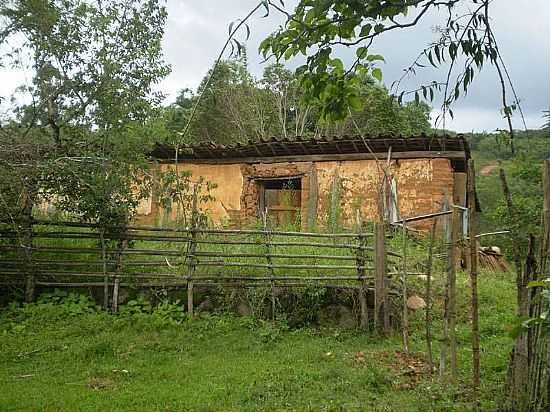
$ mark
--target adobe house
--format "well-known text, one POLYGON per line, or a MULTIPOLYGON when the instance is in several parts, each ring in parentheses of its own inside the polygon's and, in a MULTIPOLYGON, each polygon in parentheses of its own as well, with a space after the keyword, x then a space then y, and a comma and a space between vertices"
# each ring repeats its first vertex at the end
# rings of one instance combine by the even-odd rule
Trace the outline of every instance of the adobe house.
MULTIPOLYGON (((423 135, 414 137, 379 137, 375 138, 341 137, 314 139, 272 139, 227 146, 212 144, 185 147, 178 152, 178 169, 192 172, 193 178, 201 177, 217 185, 212 194, 216 199, 206 205, 207 214, 215 225, 239 227, 257 219, 264 210, 278 225, 297 221, 303 228, 326 224, 331 213, 338 213, 343 224, 351 227, 358 213, 362 219, 374 221, 380 219, 380 198, 386 198, 386 219, 395 220, 399 217, 411 217, 440 211, 446 198, 456 204, 465 205, 467 162, 470 156, 468 145, 463 136, 432 136, 423 135), (379 196, 384 176, 383 168, 389 163, 391 176, 386 182, 385 195, 379 196)), ((163 171, 173 168, 176 155, 173 147, 157 145, 150 156, 158 161, 158 168, 163 171)), ((142 217, 138 220, 152 223, 158 221, 162 213, 154 196, 141 207, 142 217)))

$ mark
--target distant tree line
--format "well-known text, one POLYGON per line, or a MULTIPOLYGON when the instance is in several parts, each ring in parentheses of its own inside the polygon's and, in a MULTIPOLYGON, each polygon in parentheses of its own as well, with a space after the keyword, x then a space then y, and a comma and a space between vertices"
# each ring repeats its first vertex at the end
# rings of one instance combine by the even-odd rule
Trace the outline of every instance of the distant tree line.
POLYGON ((283 138, 312 137, 323 135, 373 135, 391 133, 395 134, 412 135, 430 131, 430 108, 426 103, 413 101, 402 105, 389 95, 388 90, 371 76, 361 76, 359 98, 344 120, 337 123, 324 121, 321 117, 319 106, 305 101, 298 75, 278 63, 266 66, 260 79, 253 78, 247 67, 246 52, 241 57, 220 62, 214 72, 210 70, 195 92, 189 89, 181 90, 175 102, 165 109, 166 126, 175 137, 184 129, 197 96, 202 93, 210 75, 209 89, 205 90, 186 138, 186 143, 213 142, 225 144, 260 139, 274 136, 283 138))

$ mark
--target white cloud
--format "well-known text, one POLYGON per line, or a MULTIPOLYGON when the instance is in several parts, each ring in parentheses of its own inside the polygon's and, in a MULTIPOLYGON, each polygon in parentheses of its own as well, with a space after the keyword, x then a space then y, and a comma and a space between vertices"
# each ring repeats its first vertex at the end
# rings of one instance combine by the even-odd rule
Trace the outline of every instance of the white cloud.
MULTIPOLYGON (((454 130, 462 132, 484 132, 492 132, 498 129, 502 129, 506 130, 508 128, 506 119, 503 118, 502 114, 497 108, 493 109, 489 109, 482 107, 470 107, 463 105, 453 110, 454 116, 454 120, 447 116, 446 125, 446 129, 450 130, 454 130)), ((543 123, 542 115, 536 114, 524 116, 526 124, 529 129, 537 129, 541 127, 543 123)), ((523 129, 523 122, 519 113, 516 111, 512 117, 514 129, 523 129)), ((432 114, 432 123, 435 127, 435 120, 440 111, 434 111, 432 114)), ((437 127, 442 127, 440 122, 437 127)))
MULTIPOLYGON (((550 105, 550 82, 547 75, 550 64, 550 46, 547 42, 550 32, 550 3, 546 0, 495 0, 492 5, 494 27, 501 49, 524 109, 529 127, 540 127, 540 112, 550 105)), ((241 1, 237 0, 210 0, 194 1, 168 0, 169 20, 165 42, 165 49, 168 60, 173 66, 173 72, 161 87, 170 94, 172 101, 177 90, 186 87, 196 87, 212 64, 226 39, 229 22, 242 17, 257 4, 256 0, 241 1)), ((448 124, 459 131, 502 129, 504 125, 499 111, 502 105, 498 80, 492 67, 487 66, 483 74, 478 76, 467 97, 461 101, 455 110, 455 120, 448 124)), ((422 24, 411 30, 392 33, 375 45, 374 50, 384 55, 387 62, 384 66, 384 79, 387 85, 400 76, 402 70, 434 36, 431 29, 437 21, 437 16, 432 15, 422 24)), ((260 75, 262 70, 261 59, 256 52, 259 42, 281 22, 280 16, 273 15, 266 19, 260 19, 260 13, 251 22, 252 36, 248 43, 250 70, 256 75, 260 75)), ((421 74, 411 82, 411 86, 440 77, 442 73, 432 70, 421 74)), ((351 59, 354 52, 342 51, 342 55, 345 60, 351 59)), ((516 121, 516 126, 520 127, 522 122, 516 121)))
MULTIPOLYGON (((172 73, 157 87, 168 95, 167 102, 173 101, 178 91, 184 87, 196 88, 214 62, 226 39, 230 22, 243 17, 257 4, 259 0, 168 0, 168 19, 163 46, 167 62, 172 65, 172 73)), ((521 102, 529 127, 539 127, 541 123, 541 111, 550 108, 550 79, 548 75, 550 64, 550 44, 547 40, 550 36, 550 2, 546 0, 495 0, 492 4, 493 25, 505 60, 521 102)), ((502 105, 498 80, 492 67, 487 66, 484 73, 478 75, 467 96, 455 107, 455 119, 448 126, 461 131, 492 129, 505 127, 499 112, 502 105)), ((437 16, 433 13, 422 24, 412 29, 391 33, 376 44, 372 49, 385 56, 387 63, 383 65, 385 83, 389 84, 401 75, 402 71, 428 42, 433 39, 432 26, 437 23, 437 16)), ((260 76, 264 66, 257 50, 260 41, 284 21, 274 10, 268 18, 261 18, 264 11, 260 10, 250 21, 251 37, 247 43, 250 70, 255 76, 260 76)), ((2 97, 9 97, 16 87, 25 82, 25 75, 15 70, 0 69, 0 92, 2 97)), ((442 71, 429 70, 412 80, 407 86, 412 87, 421 83, 442 77, 442 71)), ((355 54, 350 50, 342 50, 342 57, 348 62, 355 54)), ((520 129, 522 123, 516 120, 514 125, 520 129)), ((297 0, 289 0, 287 8, 297 0)))

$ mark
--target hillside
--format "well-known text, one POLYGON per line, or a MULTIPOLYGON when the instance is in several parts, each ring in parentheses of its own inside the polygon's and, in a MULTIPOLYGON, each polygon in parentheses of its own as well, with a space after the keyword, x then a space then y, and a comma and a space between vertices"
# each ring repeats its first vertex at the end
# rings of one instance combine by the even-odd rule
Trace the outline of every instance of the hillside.
MULTIPOLYGON (((518 132, 515 142, 517 152, 516 157, 512 155, 505 136, 501 134, 474 134, 467 137, 476 163, 477 192, 482 211, 479 220, 479 232, 487 232, 515 228, 526 234, 531 233, 537 233, 540 228, 540 215, 542 202, 541 177, 542 161, 550 158, 550 132, 546 130, 536 130, 525 132, 518 132), (501 181, 499 174, 500 166, 504 168, 518 218, 514 221, 510 220, 505 204, 501 181)), ((505 236, 485 238, 485 244, 498 245, 509 251, 511 246, 505 236)))

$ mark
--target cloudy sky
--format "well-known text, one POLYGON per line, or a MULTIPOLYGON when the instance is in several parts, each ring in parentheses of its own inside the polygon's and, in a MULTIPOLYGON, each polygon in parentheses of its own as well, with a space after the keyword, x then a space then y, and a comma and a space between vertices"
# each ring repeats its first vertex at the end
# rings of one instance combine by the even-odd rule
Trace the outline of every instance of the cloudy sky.
MULTIPOLYGON (((539 128, 543 122, 542 111, 550 108, 550 0, 494 0, 492 4, 493 27, 509 71, 520 99, 528 128, 539 128)), ((166 60, 172 65, 172 74, 159 85, 161 90, 167 94, 166 104, 173 101, 178 90, 187 87, 195 89, 216 58, 226 39, 230 22, 243 17, 257 4, 258 0, 168 0, 168 19, 164 44, 166 60)), ((477 77, 467 96, 455 108, 455 120, 446 124, 448 128, 463 132, 474 131, 490 131, 506 127, 499 110, 502 106, 499 85, 494 68, 487 66, 482 74, 477 77)), ((442 16, 434 12, 419 25, 412 29, 388 33, 371 48, 371 52, 385 55, 386 62, 383 66, 385 84, 390 85, 435 36, 433 29, 441 20, 442 16)), ((259 12, 250 20, 251 36, 247 44, 250 68, 253 75, 260 76, 265 66, 257 52, 260 41, 283 22, 282 17, 274 12, 266 18, 262 18, 263 12, 259 12)), ((0 95, 9 96, 16 86, 25 82, 25 74, 17 71, 1 70, 0 95)), ((406 84, 406 88, 413 89, 419 84, 442 79, 443 71, 431 69, 420 74, 406 84)), ((341 50, 339 55, 349 63, 354 55, 354 50, 341 50)), ((522 128, 520 118, 515 114, 513 123, 516 128, 522 128)), ((432 118, 436 118, 438 105, 436 101, 432 118)), ((286 0, 288 9, 295 0, 286 0)), ((295 66, 297 62, 289 62, 289 67, 295 66)))
MULTIPOLYGON (((494 0, 492 5, 493 25, 500 47, 521 102, 528 127, 537 129, 543 123, 541 111, 550 108, 550 0, 494 0)), ((168 100, 173 100, 177 90, 186 87, 195 88, 199 83, 217 56, 226 38, 230 21, 243 17, 257 4, 257 0, 168 0, 169 15, 164 45, 167 60, 172 66, 173 72, 162 84, 161 88, 169 95, 168 100)), ((455 119, 446 127, 459 131, 489 131, 506 127, 499 110, 502 106, 498 79, 492 67, 487 66, 484 73, 477 78, 468 95, 455 107, 455 119)), ((422 48, 434 38, 433 28, 442 18, 433 12, 424 23, 411 30, 390 33, 370 50, 385 55, 386 62, 383 66, 385 84, 390 85, 414 59, 422 48)), ((251 72, 259 77, 265 65, 257 52, 260 41, 284 21, 275 12, 265 19, 260 17, 265 13, 259 12, 250 22, 252 33, 247 45, 251 72)), ((412 88, 419 83, 442 78, 442 71, 431 70, 411 80, 408 86, 412 88)), ((341 55, 345 61, 350 61, 355 52, 342 50, 341 55)), ((521 120, 515 115, 515 127, 521 128, 521 120)), ((287 9, 292 1, 286 1, 287 9)))

